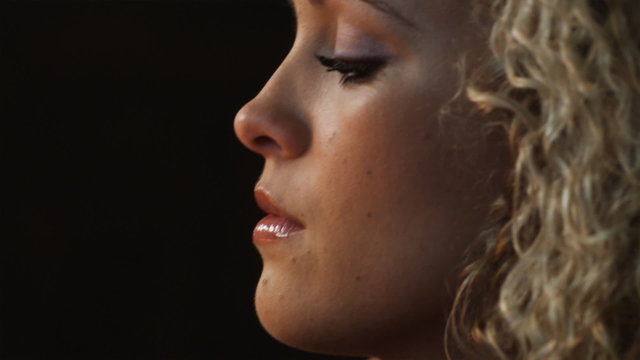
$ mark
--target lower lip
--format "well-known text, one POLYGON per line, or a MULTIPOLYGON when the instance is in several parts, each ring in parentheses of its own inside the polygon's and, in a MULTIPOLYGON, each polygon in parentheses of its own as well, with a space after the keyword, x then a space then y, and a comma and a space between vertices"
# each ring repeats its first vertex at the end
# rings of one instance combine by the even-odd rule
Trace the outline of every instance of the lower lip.
POLYGON ((269 215, 258 222, 253 232, 253 241, 258 244, 264 244, 271 243, 278 240, 290 237, 291 235, 304 229, 303 226, 289 219, 274 215, 269 215))

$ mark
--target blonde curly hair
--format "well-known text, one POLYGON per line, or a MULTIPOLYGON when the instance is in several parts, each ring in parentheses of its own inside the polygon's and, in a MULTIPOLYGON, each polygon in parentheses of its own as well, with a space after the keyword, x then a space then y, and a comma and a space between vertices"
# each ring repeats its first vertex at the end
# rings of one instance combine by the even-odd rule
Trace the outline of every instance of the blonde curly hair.
POLYGON ((551 360, 640 359, 640 0, 485 0, 477 14, 489 14, 491 56, 470 80, 467 91, 468 98, 494 118, 504 116, 513 157, 513 166, 507 191, 494 205, 492 224, 482 236, 482 252, 465 270, 449 321, 449 334, 476 353, 486 350, 491 358, 527 360, 540 359, 551 360))

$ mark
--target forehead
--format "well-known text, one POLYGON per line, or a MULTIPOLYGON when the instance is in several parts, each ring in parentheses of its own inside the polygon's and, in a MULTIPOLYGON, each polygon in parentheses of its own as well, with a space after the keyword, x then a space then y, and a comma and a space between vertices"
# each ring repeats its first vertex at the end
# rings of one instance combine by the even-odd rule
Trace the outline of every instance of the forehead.
POLYGON ((294 8, 297 5, 308 6, 318 8, 332 9, 338 11, 346 7, 359 6, 363 6, 374 9, 397 22, 409 28, 427 30, 434 30, 434 27, 464 27, 470 18, 471 10, 471 5, 469 1, 463 0, 288 0, 294 8))

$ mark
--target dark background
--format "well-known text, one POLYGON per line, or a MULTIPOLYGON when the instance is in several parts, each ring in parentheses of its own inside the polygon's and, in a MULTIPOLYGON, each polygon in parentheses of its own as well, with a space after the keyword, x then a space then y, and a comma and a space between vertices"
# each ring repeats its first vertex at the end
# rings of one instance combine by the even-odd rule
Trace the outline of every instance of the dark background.
POLYGON ((0 351, 1 360, 62 359, 329 359, 289 349, 270 338, 260 326, 253 309, 253 291, 261 270, 261 261, 250 240, 252 227, 262 215, 253 202, 252 189, 261 169, 263 159, 243 148, 233 134, 232 123, 235 112, 256 94, 285 55, 294 37, 294 21, 284 0, 177 1, 172 3, 155 1, 121 2, 95 1, 4 1, 0 3, 0 213, 4 224, 1 228, 0 351))

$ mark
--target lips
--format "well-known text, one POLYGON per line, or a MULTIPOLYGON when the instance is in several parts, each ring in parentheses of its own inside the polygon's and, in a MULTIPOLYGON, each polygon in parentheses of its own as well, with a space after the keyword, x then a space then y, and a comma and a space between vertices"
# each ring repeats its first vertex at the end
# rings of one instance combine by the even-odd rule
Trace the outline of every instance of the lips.
POLYGON ((287 238, 293 234, 305 229, 303 225, 276 205, 275 201, 269 196, 267 192, 261 189, 257 189, 254 193, 257 204, 268 215, 258 222, 253 232, 253 241, 257 244, 264 244, 271 243, 280 239, 287 238))

